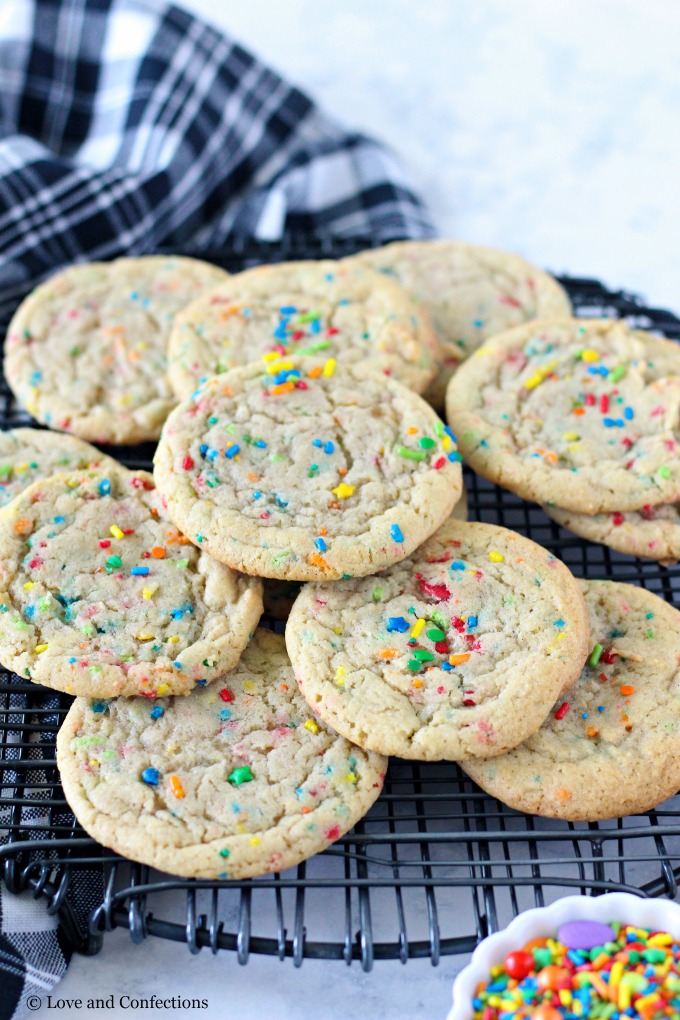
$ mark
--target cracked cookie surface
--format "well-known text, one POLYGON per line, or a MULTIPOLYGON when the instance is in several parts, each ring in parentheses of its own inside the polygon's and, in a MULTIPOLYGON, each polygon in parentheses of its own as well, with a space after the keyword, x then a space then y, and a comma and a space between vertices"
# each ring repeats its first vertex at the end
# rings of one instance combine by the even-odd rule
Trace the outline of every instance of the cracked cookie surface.
POLYGON ((166 694, 186 694, 198 684, 216 679, 235 666, 262 612, 261 581, 238 574, 197 550, 167 518, 150 474, 111 467, 104 472, 82 470, 35 482, 0 512, 0 662, 21 676, 71 694, 105 697, 138 693, 150 698, 166 694))
POLYGON ((519 747, 490 762, 465 762, 462 767, 482 788, 513 808, 535 814, 571 820, 601 820, 650 810, 680 789, 680 757, 677 744, 680 734, 680 612, 645 589, 617 582, 583 581, 582 585, 589 614, 592 633, 592 652, 576 685, 554 707, 540 730, 519 747))
POLYGON ((154 476, 167 505, 168 514, 192 541, 223 562, 252 574, 296 580, 330 579, 372 573, 407 556, 448 517, 462 490, 460 458, 450 434, 427 403, 396 381, 365 372, 361 366, 336 366, 335 361, 298 357, 253 364, 215 377, 175 410, 166 423, 156 454, 154 476))
POLYGON ((407 293, 395 282, 364 266, 326 260, 318 262, 298 262, 259 267, 232 276, 219 289, 198 299, 177 316, 169 342, 169 378, 180 399, 188 396, 206 379, 260 358, 264 353, 277 352, 282 355, 322 352, 343 364, 363 366, 366 371, 385 373, 421 393, 435 373, 440 347, 428 315, 412 303, 407 293))
POLYGON ((680 373, 680 351, 676 344, 612 320, 564 320, 528 324, 487 342, 452 378, 447 393, 447 416, 465 458, 475 471, 526 498, 587 514, 638 509, 680 499, 680 373))
POLYGON ((380 755, 363 752, 316 719, 297 690, 282 636, 258 629, 236 669, 221 680, 182 699, 162 699, 152 704, 141 698, 122 698, 105 702, 76 699, 63 723, 57 739, 57 760, 65 795, 80 823, 93 838, 131 859, 177 875, 205 878, 244 878, 289 868, 329 846, 364 815, 381 791, 387 762, 380 755))
POLYGON ((458 241, 435 240, 397 242, 353 256, 347 262, 369 266, 395 278, 416 301, 430 313, 442 347, 442 366, 423 395, 434 407, 443 409, 447 385, 459 362, 467 357, 489 337, 532 319, 571 315, 571 306, 567 294, 554 278, 513 253, 458 241))
POLYGON ((494 756, 518 744, 539 727, 558 695, 577 679, 589 645, 587 617, 579 585, 565 566, 546 550, 518 534, 492 525, 449 520, 412 556, 376 577, 305 586, 293 607, 286 628, 286 643, 301 691, 320 717, 349 739, 366 748, 401 757, 428 760, 494 756))
POLYGON ((86 442, 62 433, 30 428, 19 428, 0 432, 0 507, 4 507, 8 502, 38 479, 46 479, 53 474, 86 468, 106 470, 107 466, 119 467, 117 462, 86 442))
POLYGON ((212 289, 227 278, 226 272, 208 263, 185 257, 148 256, 72 265, 39 286, 19 307, 10 324, 5 344, 4 372, 19 402, 41 423, 95 442, 129 444, 158 438, 163 422, 177 401, 167 377, 167 343, 175 314, 205 290, 212 289))

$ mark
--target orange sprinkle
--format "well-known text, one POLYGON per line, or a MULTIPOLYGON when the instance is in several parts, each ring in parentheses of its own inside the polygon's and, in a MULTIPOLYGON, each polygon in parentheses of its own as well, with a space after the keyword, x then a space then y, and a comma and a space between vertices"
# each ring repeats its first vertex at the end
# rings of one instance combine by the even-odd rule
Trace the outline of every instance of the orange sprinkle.
POLYGON ((181 799, 185 797, 185 792, 181 782, 178 776, 173 774, 168 779, 172 792, 176 798, 181 799))
POLYGON ((572 409, 572 414, 578 416, 582 415, 585 413, 585 409, 581 407, 577 407, 572 409))
POLYGON ((417 434, 419 428, 411 426, 407 431, 407 435, 412 435, 417 434))
POLYGON ((120 326, 114 326, 110 327, 104 327, 100 328, 100 333, 103 335, 113 335, 117 334, 124 333, 126 327, 120 326))
POLYGON ((88 642, 84 641, 83 641, 79 643, 80 650, 81 649, 83 650, 88 648, 88 642))
POLYGON ((558 459, 557 454, 552 451, 547 451, 545 454, 545 459, 550 463, 557 463, 558 459))
POLYGON ((134 350, 129 350, 127 354, 128 360, 131 362, 136 362, 140 360, 140 353, 134 350))
POLYGON ((169 529, 166 533, 166 538, 167 544, 178 544, 183 545, 190 544, 190 540, 176 529, 169 529))
POLYGON ((219 312, 219 318, 221 321, 225 321, 229 318, 238 313, 239 309, 237 305, 230 305, 219 312))
POLYGON ((248 471, 247 476, 248 480, 256 482, 257 481, 259 481, 259 476, 254 473, 248 471))
POLYGON ((341 508, 340 504, 336 501, 330 501, 328 505, 329 510, 330 509, 337 509, 337 510, 341 509, 341 508))
POLYGON ((286 691, 290 688, 289 687, 286 683, 281 683, 280 685, 280 689, 284 691, 286 691))
POLYGON ((313 810, 309 807, 305 806, 300 809, 302 814, 306 814, 313 810))
POLYGON ((233 392, 231 387, 229 386, 224 386, 222 389, 222 393, 224 396, 231 397, 233 392))
POLYGON ((152 547, 151 553, 152 557, 157 559, 161 559, 165 558, 166 552, 164 548, 159 546, 152 547))
POLYGON ((324 570, 329 570, 330 566, 324 558, 317 553, 308 555, 308 562, 319 567, 324 570))
POLYGON ((347 473, 347 469, 343 467, 343 468, 338 469, 338 474, 344 477, 347 473))
POLYGON ((14 529, 16 533, 22 535, 29 534, 33 528, 33 524, 32 520, 25 518, 19 518, 14 525, 14 529))
POLYGON ((449 663, 453 666, 461 664, 469 660, 471 656, 471 653, 460 653, 458 654, 452 654, 449 658, 449 663))
POLYGON ((586 733, 589 738, 596 738, 599 734, 599 730, 593 726, 589 726, 586 731, 586 733))
POLYGON ((412 686, 416 688, 421 688, 423 685, 422 681, 418 679, 414 679, 412 682, 412 686))
POLYGON ((290 392, 294 389, 294 383, 291 381, 288 381, 275 385, 269 390, 272 395, 280 395, 285 393, 290 392))
POLYGON ((382 648, 377 653, 378 657, 384 659, 392 659, 398 654, 398 650, 394 648, 382 648))
POLYGON ((313 378, 318 378, 321 374, 323 370, 322 366, 315 366, 308 371, 308 377, 313 378))
POLYGON ((323 536, 327 535, 327 530, 325 527, 321 527, 318 532, 319 536, 323 536))
POLYGON ((626 696, 631 695, 635 693, 635 688, 630 685, 622 685, 619 689, 621 695, 626 696))
POLYGON ((560 788, 555 795, 561 800, 566 800, 571 799, 572 794, 564 788, 560 788))

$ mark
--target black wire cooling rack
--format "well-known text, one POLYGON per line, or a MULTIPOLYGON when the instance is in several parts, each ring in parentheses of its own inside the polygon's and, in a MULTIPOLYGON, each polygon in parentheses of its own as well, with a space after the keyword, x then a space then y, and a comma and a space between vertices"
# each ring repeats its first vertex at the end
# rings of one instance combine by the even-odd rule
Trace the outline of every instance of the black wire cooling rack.
MULTIPOLYGON (((0 872, 10 891, 30 890, 59 916, 65 937, 82 953, 97 953, 107 930, 125 926, 136 943, 151 935, 186 943, 190 951, 230 949, 243 964, 252 952, 289 957, 299 966, 306 957, 358 961, 369 971, 375 960, 429 957, 435 965, 443 955, 470 952, 483 936, 507 923, 519 911, 569 892, 636 891, 644 895, 675 897, 680 869, 680 796, 645 814, 605 822, 576 824, 540 819, 510 810, 482 792, 451 763, 425 764, 391 760, 383 793, 363 821, 327 851, 290 871, 245 881, 181 881, 125 861, 91 841, 76 824, 63 796, 55 761, 55 735, 71 699, 0 671, 0 872)), ((673 603, 680 603, 680 569, 626 557, 563 532, 538 509, 466 471, 471 518, 511 527, 557 553, 578 577, 615 579, 641 585, 673 603)), ((620 316, 680 340, 680 319, 666 310, 648 308, 628 292, 610 290, 593 279, 563 278, 579 316, 620 316)), ((357 244, 292 242, 282 246, 235 244, 228 251, 201 254, 233 271, 258 262, 348 254, 357 244)), ((0 384, 0 427, 31 423, 14 404, 3 380, 0 384)), ((117 451, 121 460, 133 467, 150 467, 151 446, 117 451)))

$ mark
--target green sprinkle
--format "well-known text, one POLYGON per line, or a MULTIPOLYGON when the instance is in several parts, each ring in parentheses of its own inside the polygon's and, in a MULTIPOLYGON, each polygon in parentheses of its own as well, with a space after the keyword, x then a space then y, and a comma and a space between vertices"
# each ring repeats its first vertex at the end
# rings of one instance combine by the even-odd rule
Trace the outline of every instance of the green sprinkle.
POLYGON ((425 453, 421 451, 413 450, 403 446, 396 446, 396 452, 399 456, 416 461, 423 461, 425 458, 425 453))
POLYGON ((419 444, 422 449, 427 450, 431 449, 436 446, 435 440, 429 437, 423 437, 419 440, 419 444))
POLYGON ((272 556, 272 563, 277 566, 291 555, 290 551, 283 551, 272 556))
POLYGON ((16 627, 23 630, 28 629, 28 624, 21 620, 18 619, 14 621, 15 628, 16 627))
POLYGON ((546 948, 537 948, 532 951, 537 970, 552 963, 552 954, 550 949, 546 948))
POLYGON ((434 628, 427 631, 427 637, 431 640, 435 642, 441 641, 445 639, 445 633, 441 630, 437 628, 434 628))
POLYGON ((250 766, 245 766, 234 769, 227 778, 228 782, 229 782, 236 786, 240 786, 242 783, 249 782, 254 780, 250 766))
POLYGON ((319 469, 317 464, 312 464, 308 470, 307 477, 310 478, 314 477, 318 473, 319 469))
POLYGON ((4 464, 0 466, 0 477, 5 478, 12 474, 12 464, 4 464))
POLYGON ((425 649, 416 649, 413 654, 415 658, 422 662, 432 661, 435 657, 433 653, 425 649))
POLYGON ((621 380, 626 374, 628 369, 628 365, 624 362, 614 367, 614 368, 610 373, 609 378, 610 382, 615 383, 621 380))
POLYGON ((321 313, 316 310, 311 310, 304 313, 299 313, 297 316, 297 322, 301 324, 313 321, 320 318, 321 313))
POLYGON ((179 559, 175 561, 176 568, 183 569, 187 567, 190 561, 186 558, 182 558, 184 559, 179 559))
POLYGON ((200 543, 202 543, 204 540, 204 536, 201 534, 197 534, 196 537, 196 541, 200 543))
POLYGON ((647 612, 645 615, 645 619, 650 619, 654 617, 654 613, 652 612, 647 612))
POLYGON ((372 598, 374 602, 379 602, 382 598, 384 593, 384 589, 380 587, 375 587, 372 592, 372 598))
POLYGON ((442 615, 439 610, 434 610, 430 615, 430 621, 436 625, 445 632, 448 628, 449 625, 442 615))
POLYGON ((106 562, 106 566, 113 568, 118 568, 122 566, 122 560, 120 556, 116 555, 113 555, 108 558, 106 562))
POLYGON ((666 479, 670 478, 671 474, 671 469, 667 466, 662 466, 658 469, 658 473, 661 478, 666 479))
POLYGON ((416 659, 412 659, 407 662, 407 668, 412 671, 417 671, 421 668, 421 663, 416 659))
POLYGON ((647 629, 646 634, 646 638, 650 639, 654 637, 654 633, 652 629, 647 629))
POLYGON ((81 737, 77 737, 73 738, 73 744, 76 746, 87 746, 96 744, 101 742, 102 738, 98 736, 85 736, 81 737))
POLYGON ((224 858, 228 858, 230 855, 230 850, 226 848, 224 848, 219 851, 219 855, 224 858))
POLYGON ((270 461, 275 462, 277 462, 285 460, 287 458, 283 455, 279 454, 271 454, 270 457, 270 461))
POLYGON ((588 664, 592 667, 595 667, 599 662, 604 649, 601 644, 597 643, 594 647, 588 660, 588 664))
POLYGON ((300 355, 311 354, 324 350, 332 346, 331 342, 328 340, 320 340, 303 348, 296 348, 295 353, 300 355))
POLYGON ((443 437, 445 434, 445 430, 444 426, 442 422, 438 420, 435 424, 434 428, 436 433, 438 437, 443 437))

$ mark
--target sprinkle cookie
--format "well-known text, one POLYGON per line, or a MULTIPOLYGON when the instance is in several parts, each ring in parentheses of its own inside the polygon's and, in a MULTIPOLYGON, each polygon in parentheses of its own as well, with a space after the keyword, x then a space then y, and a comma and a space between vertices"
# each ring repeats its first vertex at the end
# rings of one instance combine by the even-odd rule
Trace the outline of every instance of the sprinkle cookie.
POLYGON ((331 261, 287 263, 258 267, 230 277, 222 287, 197 299, 176 318, 169 344, 170 381, 179 398, 186 398, 206 379, 266 355, 318 354, 393 377, 418 392, 423 391, 436 370, 440 347, 428 314, 413 305, 407 293, 395 282, 366 267, 331 261))
POLYGON ((516 254, 457 241, 440 240, 396 242, 380 248, 363 252, 347 261, 369 266, 395 278, 431 316, 443 348, 443 366, 425 393, 425 399, 438 409, 444 406, 446 387, 459 362, 467 357, 489 337, 532 319, 567 316, 571 314, 571 306, 566 292, 553 278, 516 254))
POLYGON ((622 553, 656 560, 665 565, 672 565, 680 560, 680 504, 647 505, 638 511, 619 512, 590 515, 574 513, 554 506, 542 505, 544 512, 563 527, 590 541, 604 544, 622 553))
POLYGON ((102 697, 140 693, 150 698, 167 694, 186 694, 196 686, 213 680, 235 666, 262 612, 261 582, 240 576, 197 550, 167 519, 150 474, 109 467, 105 472, 84 471, 61 474, 32 484, 0 513, 0 664, 26 678, 71 694, 102 697))
POLYGON ((494 756, 520 743, 538 728, 561 692, 577 679, 589 645, 587 617, 579 585, 564 565, 541 547, 514 532, 491 525, 448 520, 413 556, 377 577, 304 587, 289 616, 285 639, 299 686, 313 710, 339 733, 368 749, 405 758, 428 760, 494 756))
POLYGON ((677 750, 680 731, 680 612, 645 589, 617 582, 583 582, 592 633, 591 652, 577 685, 555 705, 540 730, 519 747, 490 763, 464 763, 465 771, 485 790, 513 808, 540 815, 571 820, 598 820, 648 811, 680 789, 680 757, 677 750))
POLYGON ((290 868, 333 843, 366 813, 381 791, 387 762, 381 756, 364 752, 336 734, 313 716, 297 690, 282 636, 258 630, 236 669, 222 680, 183 699, 161 699, 152 705, 141 697, 99 701, 76 699, 60 730, 57 742, 57 759, 65 795, 79 822, 94 839, 135 861, 184 877, 240 879, 290 868))
POLYGON ((213 265, 184 257, 149 256, 75 265, 61 272, 38 287, 20 306, 11 321, 5 345, 5 376, 17 399, 39 422, 95 442, 129 444, 158 438, 163 422, 177 401, 167 378, 167 341, 175 314, 201 293, 220 284, 228 275, 213 265))
POLYGON ((273 357, 212 379, 173 412, 167 422, 155 458, 155 479, 166 503, 168 514, 193 542, 224 563, 251 574, 295 580, 318 580, 370 574, 406 557, 446 519, 461 493, 461 469, 454 441, 434 412, 423 400, 396 381, 365 372, 362 366, 336 366, 335 359, 281 358, 273 357))
POLYGON ((623 322, 604 320, 567 320, 524 325, 485 344, 452 378, 447 395, 447 418, 457 435, 461 452, 475 471, 526 498, 576 512, 589 514, 632 510, 680 499, 680 459, 678 455, 680 392, 680 350, 676 344, 630 328, 623 322))
POLYGON ((36 480, 46 478, 56 473, 87 468, 106 470, 110 466, 118 467, 117 463, 86 442, 62 433, 29 428, 20 428, 0 432, 0 507, 4 506, 36 480))

